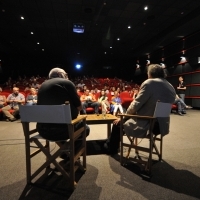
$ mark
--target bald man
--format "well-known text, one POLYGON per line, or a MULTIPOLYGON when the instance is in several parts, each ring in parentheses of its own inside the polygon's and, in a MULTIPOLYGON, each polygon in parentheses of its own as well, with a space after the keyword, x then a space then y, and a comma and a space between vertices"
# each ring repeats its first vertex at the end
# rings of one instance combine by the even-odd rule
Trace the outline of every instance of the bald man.
MULTIPOLYGON (((38 91, 38 96, 37 105, 60 105, 65 104, 66 101, 69 101, 71 109, 71 115, 72 119, 78 118, 77 117, 79 113, 79 111, 83 109, 82 108, 80 98, 77 93, 75 86, 69 79, 68 81, 68 76, 67 74, 63 69, 59 68, 54 68, 50 71, 49 76, 49 80, 43 82, 41 86, 38 91)), ((38 123, 37 126, 38 131, 41 136, 46 139, 55 141, 66 140, 69 138, 67 125, 65 124, 52 124, 38 123)), ((86 135, 89 135, 89 128, 87 125, 86 130, 86 135)), ((78 128, 83 125, 81 123, 77 125, 77 129, 78 128)), ((59 146, 64 143, 62 143, 56 142, 59 146)))
POLYGON ((19 104, 24 104, 25 102, 25 98, 23 94, 19 93, 19 89, 18 87, 14 87, 13 89, 13 93, 11 94, 7 97, 7 101, 8 105, 2 108, 2 112, 3 112, 7 119, 7 121, 11 121, 12 122, 16 120, 17 120, 16 117, 19 113, 19 104), (11 109, 15 110, 14 111, 12 114, 8 111, 11 109))

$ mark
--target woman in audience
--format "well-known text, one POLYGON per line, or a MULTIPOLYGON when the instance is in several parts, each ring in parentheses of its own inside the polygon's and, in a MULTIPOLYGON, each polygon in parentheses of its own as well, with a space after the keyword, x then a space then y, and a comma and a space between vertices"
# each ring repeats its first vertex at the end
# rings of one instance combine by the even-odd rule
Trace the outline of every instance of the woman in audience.
POLYGON ((25 87, 24 92, 29 92, 31 88, 31 84, 27 82, 25 87))
POLYGON ((100 95, 98 99, 98 101, 101 105, 102 109, 102 114, 104 112, 109 113, 109 110, 108 110, 110 106, 110 104, 108 100, 108 96, 107 98, 106 94, 104 90, 102 90, 100 95))
POLYGON ((2 91, 2 88, 0 86, 0 108, 2 108, 6 103, 6 97, 3 95, 1 95, 2 91))
POLYGON ((113 110, 113 115, 117 116, 116 115, 119 108, 121 114, 123 114, 123 108, 121 104, 122 104, 121 99, 119 96, 119 92, 117 91, 115 91, 114 95, 111 100, 111 113, 113 110))
POLYGON ((116 90, 117 89, 113 86, 110 91, 111 96, 114 96, 114 94, 116 90))
POLYGON ((35 88, 31 88, 30 90, 30 94, 27 96, 26 101, 27 102, 26 105, 33 105, 37 104, 37 96, 36 89, 35 88))

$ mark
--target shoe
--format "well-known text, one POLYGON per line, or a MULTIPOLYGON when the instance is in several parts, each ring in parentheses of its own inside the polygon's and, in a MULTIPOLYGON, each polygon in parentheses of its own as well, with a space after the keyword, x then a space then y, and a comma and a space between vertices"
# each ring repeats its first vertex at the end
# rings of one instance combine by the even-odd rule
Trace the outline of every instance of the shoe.
POLYGON ((8 120, 10 120, 10 122, 13 122, 17 120, 16 118, 12 118, 8 120))
POLYGON ((119 149, 113 150, 114 149, 110 149, 109 145, 106 141, 106 143, 104 143, 104 148, 107 152, 107 154, 112 155, 114 155, 119 153, 119 149))
POLYGON ((111 149, 109 152, 110 155, 112 156, 117 154, 121 152, 120 151, 119 149, 111 149))
POLYGON ((186 109, 192 109, 194 107, 188 106, 186 106, 186 109))
POLYGON ((109 148, 107 143, 104 143, 104 147, 107 151, 109 148))
POLYGON ((180 112, 177 113, 181 116, 182 116, 184 115, 180 112))
POLYGON ((61 159, 65 160, 69 160, 69 156, 65 153, 62 153, 60 156, 61 159))

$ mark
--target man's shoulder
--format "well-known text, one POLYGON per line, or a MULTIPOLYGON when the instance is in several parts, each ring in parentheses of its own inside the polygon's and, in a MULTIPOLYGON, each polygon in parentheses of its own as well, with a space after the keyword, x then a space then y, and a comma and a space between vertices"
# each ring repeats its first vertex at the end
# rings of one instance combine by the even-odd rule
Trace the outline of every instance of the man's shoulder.
POLYGON ((69 80, 61 78, 53 78, 48 80, 44 82, 43 82, 42 86, 49 85, 49 84, 54 85, 54 84, 63 85, 67 85, 72 86, 72 84, 75 88, 75 85, 73 84, 74 83, 69 80))
POLYGON ((143 82, 142 85, 145 84, 156 84, 160 82, 161 83, 169 83, 166 79, 162 78, 151 78, 153 79, 148 79, 143 82))
POLYGON ((13 93, 9 94, 7 98, 9 98, 13 96, 13 93))
POLYGON ((19 96, 24 97, 24 94, 20 93, 19 92, 19 96))

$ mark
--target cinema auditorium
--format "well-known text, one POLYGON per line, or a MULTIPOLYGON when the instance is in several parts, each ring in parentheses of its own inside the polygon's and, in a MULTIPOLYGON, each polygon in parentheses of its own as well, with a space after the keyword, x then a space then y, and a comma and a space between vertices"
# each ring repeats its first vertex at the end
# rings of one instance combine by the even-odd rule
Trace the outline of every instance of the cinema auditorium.
POLYGON ((51 0, 0 0, 0 155, 0 199, 41 200, 57 199, 62 200, 108 200, 112 199, 121 200, 160 200, 191 200, 200 199, 200 51, 200 0, 51 0))

